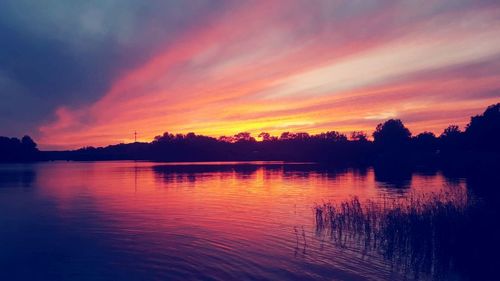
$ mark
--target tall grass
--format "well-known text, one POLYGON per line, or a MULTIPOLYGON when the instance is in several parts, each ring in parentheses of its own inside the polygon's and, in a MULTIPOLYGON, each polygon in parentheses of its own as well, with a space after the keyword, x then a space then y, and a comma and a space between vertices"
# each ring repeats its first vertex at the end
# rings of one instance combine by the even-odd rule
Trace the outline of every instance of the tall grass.
POLYGON ((499 253, 491 253, 481 247, 475 246, 486 244, 477 242, 478 239, 491 239, 491 232, 498 233, 498 223, 494 221, 498 218, 485 210, 479 203, 469 199, 467 193, 463 191, 456 191, 422 195, 411 195, 403 198, 360 201, 358 197, 337 203, 323 203, 314 207, 316 222, 316 229, 318 233, 326 232, 336 244, 342 247, 361 246, 364 251, 375 251, 381 254, 393 264, 397 269, 412 273, 416 279, 422 274, 438 278, 445 276, 449 273, 468 269, 461 266, 476 266, 475 261, 469 261, 477 255, 483 258, 489 254, 498 255, 499 253), (477 232, 491 231, 489 236, 477 232))

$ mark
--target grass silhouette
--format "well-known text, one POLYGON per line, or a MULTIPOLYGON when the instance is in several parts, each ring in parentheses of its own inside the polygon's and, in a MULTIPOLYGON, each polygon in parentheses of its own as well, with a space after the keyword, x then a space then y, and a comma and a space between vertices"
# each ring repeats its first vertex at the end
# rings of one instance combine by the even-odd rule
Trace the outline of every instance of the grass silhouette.
POLYGON ((450 272, 461 272, 463 276, 477 277, 481 275, 490 276, 488 272, 493 272, 499 266, 497 237, 498 233, 497 211, 476 200, 471 199, 466 191, 454 191, 419 195, 412 194, 404 198, 361 201, 356 197, 337 203, 330 202, 316 205, 314 209, 317 234, 326 233, 339 247, 360 247, 366 252, 377 252, 389 261, 397 270, 412 274, 417 279, 423 275, 438 279, 445 278, 450 272))

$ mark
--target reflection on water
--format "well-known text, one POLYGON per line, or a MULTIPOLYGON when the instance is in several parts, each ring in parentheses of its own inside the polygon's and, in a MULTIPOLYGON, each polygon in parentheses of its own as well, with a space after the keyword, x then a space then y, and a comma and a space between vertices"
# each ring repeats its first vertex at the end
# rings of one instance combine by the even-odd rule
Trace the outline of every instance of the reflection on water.
POLYGON ((15 164, 8 167, 3 167, 0 171, 0 188, 5 187, 30 187, 35 180, 36 174, 36 170, 31 167, 27 167, 22 165, 15 165, 15 164))
MULTIPOLYGON (((392 262, 394 268, 416 278, 422 275, 434 279, 449 279, 449 273, 455 275, 458 270, 464 275, 477 277, 477 273, 470 270, 474 261, 464 244, 474 245, 477 235, 470 235, 469 229, 491 231, 492 227, 484 229, 477 222, 481 220, 486 221, 492 219, 480 208, 480 203, 470 199, 467 192, 460 190, 430 194, 410 195, 396 199, 360 202, 356 197, 346 201, 331 203, 324 203, 315 207, 316 227, 316 235, 325 236, 338 246, 343 248, 350 247, 364 252, 383 255, 387 260, 392 262)), ((475 251, 484 255, 487 251, 476 246, 475 251)), ((487 259, 482 259, 482 264, 487 265, 487 259)), ((479 272, 486 273, 486 269, 479 272)))
POLYGON ((458 179, 449 182, 441 173, 429 174, 407 173, 395 178, 371 169, 329 169, 313 164, 301 163, 284 165, 276 162, 254 163, 238 163, 168 164, 141 162, 106 162, 94 163, 53 162, 45 164, 0 165, 0 280, 212 280, 287 279, 396 280, 406 278, 391 269, 391 264, 382 257, 351 248, 340 248, 315 234, 315 223, 312 207, 317 203, 343 200, 355 195, 362 199, 399 198, 408 193, 420 193, 466 189, 465 181, 458 179))

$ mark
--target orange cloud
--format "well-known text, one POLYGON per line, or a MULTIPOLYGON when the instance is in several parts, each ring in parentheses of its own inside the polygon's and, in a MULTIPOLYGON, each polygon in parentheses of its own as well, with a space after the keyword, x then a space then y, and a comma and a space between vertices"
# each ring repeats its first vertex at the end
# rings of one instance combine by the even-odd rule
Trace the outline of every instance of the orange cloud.
POLYGON ((409 10, 400 15, 402 7, 396 6, 363 14, 364 18, 328 18, 320 8, 287 7, 277 1, 242 7, 188 32, 175 43, 137 69, 132 69, 112 84, 109 90, 96 102, 80 108, 61 107, 56 113, 56 120, 41 127, 40 144, 53 148, 74 148, 86 145, 100 145, 133 141, 133 131, 139 131, 140 140, 147 141, 164 132, 195 132, 214 136, 235 134, 240 131, 278 133, 286 130, 316 132, 330 130, 348 131, 355 130, 371 130, 385 118, 401 118, 415 132, 429 130, 438 133, 450 123, 464 125, 471 114, 477 114, 487 105, 498 101, 500 94, 487 94, 496 90, 500 77, 498 64, 487 64, 492 61, 500 61, 500 22, 498 9, 481 9, 469 11, 444 13, 413 21, 404 22, 404 29, 390 24, 398 17, 406 17, 409 10), (467 75, 469 65, 478 65, 488 70, 490 75, 467 75), (371 33, 361 32, 371 25, 375 28, 371 33), (453 75, 454 70, 464 75, 453 75))

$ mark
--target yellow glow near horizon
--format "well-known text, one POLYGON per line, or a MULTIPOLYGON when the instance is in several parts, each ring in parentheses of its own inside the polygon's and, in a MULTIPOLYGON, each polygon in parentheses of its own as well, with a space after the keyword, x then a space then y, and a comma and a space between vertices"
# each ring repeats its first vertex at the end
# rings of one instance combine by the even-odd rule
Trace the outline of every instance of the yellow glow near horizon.
MULTIPOLYGON (((465 125, 471 116, 482 112, 487 105, 498 102, 500 94, 490 94, 497 89, 500 82, 500 70, 487 63, 500 61, 500 9, 481 9, 457 13, 440 13, 425 20, 408 23, 403 34, 398 30, 379 30, 379 36, 358 37, 350 33, 341 34, 343 28, 369 22, 370 18, 353 20, 316 22, 314 17, 301 11, 289 10, 279 5, 263 4, 230 13, 210 24, 191 31, 175 44, 171 45, 138 68, 130 70, 112 84, 108 92, 96 102, 79 108, 61 107, 56 113, 57 119, 40 127, 41 135, 39 141, 42 147, 55 148, 75 148, 87 145, 102 145, 133 141, 133 131, 140 131, 140 140, 149 141, 166 131, 174 133, 193 132, 210 136, 233 135, 242 131, 251 132, 254 136, 263 131, 278 135, 283 131, 316 133, 332 130, 343 132, 364 130, 371 133, 377 124, 389 118, 400 118, 415 133, 430 131, 438 134, 449 124, 465 125), (313 32, 305 29, 304 22, 323 27, 322 31, 313 32), (475 71, 478 65, 484 68, 475 71)), ((373 11, 372 18, 399 16, 385 11, 373 11)), ((311 10, 312 15, 321 11, 311 10)))

